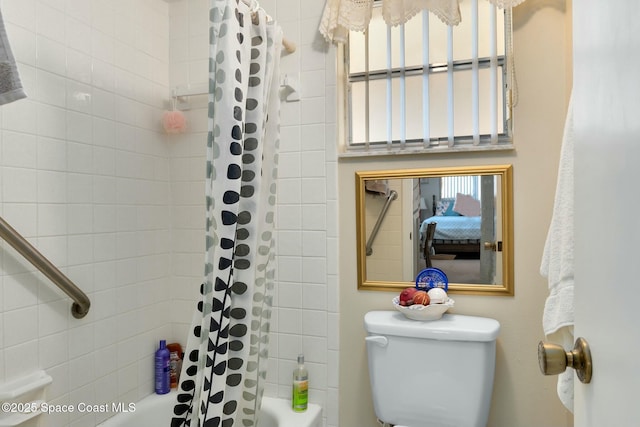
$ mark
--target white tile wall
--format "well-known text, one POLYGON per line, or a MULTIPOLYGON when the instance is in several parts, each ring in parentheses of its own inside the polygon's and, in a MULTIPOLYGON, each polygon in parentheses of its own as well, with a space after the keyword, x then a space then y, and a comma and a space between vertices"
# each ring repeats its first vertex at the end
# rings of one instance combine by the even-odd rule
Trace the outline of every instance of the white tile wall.
MULTIPOLYGON (((28 98, 0 107, 0 209, 1 215, 86 292, 93 302, 88 317, 79 321, 70 315, 71 301, 9 246, 0 242, 0 381, 24 375, 36 369, 46 369, 55 379, 47 391, 48 400, 61 403, 133 401, 153 391, 150 360, 158 340, 170 336, 169 292, 171 215, 170 200, 169 144, 158 123, 169 93, 169 7, 162 1, 2 0, 3 16, 28 98)), ((41 416, 38 425, 93 425, 105 418, 93 414, 41 416)))
MULTIPOLYGON (((206 134, 206 97, 192 97, 192 109, 187 113, 189 132, 168 138, 160 132, 159 122, 172 86, 206 81, 208 57, 207 0, 160 1, 2 0, 1 7, 28 98, 0 108, 0 214, 91 295, 92 309, 83 321, 70 317, 70 300, 5 243, 0 243, 0 381, 26 374, 35 369, 45 369, 55 378, 47 393, 52 403, 134 401, 152 391, 151 357, 160 338, 185 342, 202 275, 204 162, 206 134)), ((297 354, 304 351, 311 376, 311 400, 325 406, 325 426, 337 426, 338 396, 338 319, 335 120, 332 102, 335 98, 334 52, 317 43, 316 30, 324 1, 265 0, 260 3, 282 25, 286 37, 297 45, 297 52, 282 57, 282 71, 301 78, 301 102, 283 103, 281 111, 281 157, 277 215, 278 278, 272 327, 270 368, 267 394, 286 397, 290 394, 290 376, 297 354)), ((59 414, 40 418, 40 425, 94 425, 105 417, 91 414, 59 414)))

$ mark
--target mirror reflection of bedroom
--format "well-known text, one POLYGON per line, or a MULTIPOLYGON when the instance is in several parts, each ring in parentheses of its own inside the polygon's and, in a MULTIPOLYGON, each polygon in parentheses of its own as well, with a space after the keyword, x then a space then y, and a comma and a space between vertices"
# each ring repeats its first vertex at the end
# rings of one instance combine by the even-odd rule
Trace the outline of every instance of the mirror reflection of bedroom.
POLYGON ((483 284, 496 284, 496 257, 491 243, 485 248, 484 242, 496 242, 497 218, 496 211, 496 193, 500 187, 497 176, 472 176, 453 176, 418 179, 419 204, 418 219, 419 252, 417 250, 416 263, 419 268, 431 266, 443 270, 452 283, 483 284))
POLYGON ((450 283, 475 284, 502 284, 502 262, 499 250, 501 237, 501 175, 457 175, 449 176, 371 180, 366 182, 365 209, 365 227, 368 240, 366 262, 366 275, 369 281, 414 281, 418 272, 429 266, 441 269, 447 274, 450 283), (377 222, 379 228, 374 234, 377 222))

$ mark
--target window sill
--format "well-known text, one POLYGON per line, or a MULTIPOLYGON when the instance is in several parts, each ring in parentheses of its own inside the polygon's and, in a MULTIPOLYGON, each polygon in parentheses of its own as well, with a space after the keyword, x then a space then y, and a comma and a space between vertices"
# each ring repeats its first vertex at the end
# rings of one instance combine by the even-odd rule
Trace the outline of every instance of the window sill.
POLYGON ((393 147, 389 149, 379 148, 366 150, 353 148, 347 150, 343 147, 341 152, 338 153, 338 158, 357 158, 387 156, 420 155, 461 153, 474 152, 503 151, 510 151, 515 149, 513 143, 507 143, 478 145, 461 145, 450 147, 445 145, 441 146, 435 146, 427 148, 421 147, 406 147, 403 149, 399 147, 393 147))

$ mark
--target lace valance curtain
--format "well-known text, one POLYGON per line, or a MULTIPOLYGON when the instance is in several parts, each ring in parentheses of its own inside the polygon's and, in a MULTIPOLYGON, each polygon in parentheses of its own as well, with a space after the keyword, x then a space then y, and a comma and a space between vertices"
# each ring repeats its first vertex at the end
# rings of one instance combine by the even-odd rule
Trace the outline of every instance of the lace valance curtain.
MULTIPOLYGON (((371 16, 374 0, 327 0, 319 30, 324 36, 326 40, 335 43, 345 43, 349 30, 364 31, 368 26, 371 16)), ((382 0, 382 14, 386 23, 392 25, 403 24, 419 12, 426 9, 440 18, 446 25, 457 25, 460 21, 459 0, 382 0)), ((516 6, 526 0, 481 0, 490 2, 501 8, 512 7, 516 6)))

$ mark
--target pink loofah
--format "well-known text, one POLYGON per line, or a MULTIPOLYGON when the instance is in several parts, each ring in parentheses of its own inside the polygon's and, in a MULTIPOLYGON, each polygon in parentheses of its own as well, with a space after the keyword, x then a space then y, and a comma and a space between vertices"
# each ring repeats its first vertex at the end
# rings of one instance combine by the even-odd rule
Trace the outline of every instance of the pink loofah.
POLYGON ((185 131, 186 127, 186 119, 183 113, 179 111, 168 111, 163 114, 163 126, 166 133, 171 134, 175 134, 180 133, 185 131))

